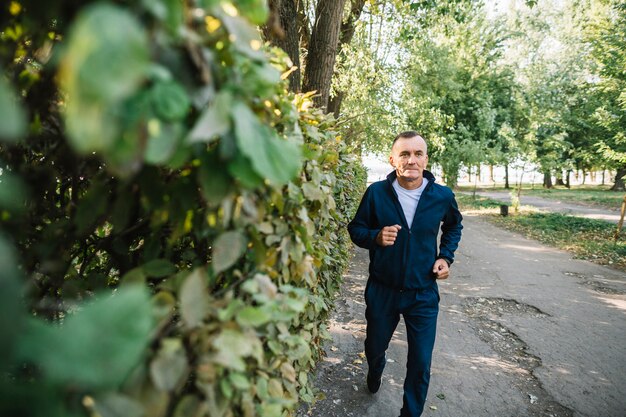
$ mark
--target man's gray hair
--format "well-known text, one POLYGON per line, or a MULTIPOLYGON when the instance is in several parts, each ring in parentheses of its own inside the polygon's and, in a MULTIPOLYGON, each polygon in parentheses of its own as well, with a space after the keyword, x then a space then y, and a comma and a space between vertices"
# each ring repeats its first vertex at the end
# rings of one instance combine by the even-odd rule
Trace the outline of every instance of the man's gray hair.
POLYGON ((405 131, 398 134, 394 139, 394 140, 392 144, 392 148, 399 139, 406 139, 416 137, 418 136, 423 138, 423 136, 419 133, 418 132, 413 130, 408 130, 410 131, 405 131))

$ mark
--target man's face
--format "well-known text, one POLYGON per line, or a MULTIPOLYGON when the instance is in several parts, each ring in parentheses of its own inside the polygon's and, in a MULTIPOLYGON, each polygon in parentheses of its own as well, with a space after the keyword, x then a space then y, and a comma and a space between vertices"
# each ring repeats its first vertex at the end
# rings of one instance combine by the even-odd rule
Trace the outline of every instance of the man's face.
POLYGON ((392 148, 391 154, 389 159, 391 164, 396 170, 397 176, 400 182, 409 183, 415 183, 420 186, 423 172, 427 165, 428 161, 427 148, 426 143, 421 136, 416 136, 409 138, 401 138, 396 141, 392 148))

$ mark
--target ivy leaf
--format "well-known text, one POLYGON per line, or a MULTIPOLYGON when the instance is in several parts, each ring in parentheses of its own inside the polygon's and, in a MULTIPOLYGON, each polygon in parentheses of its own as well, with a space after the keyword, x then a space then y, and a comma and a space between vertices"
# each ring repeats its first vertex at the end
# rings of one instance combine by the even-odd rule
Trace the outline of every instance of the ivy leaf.
POLYGON ((284 184, 294 178, 300 170, 302 153, 300 148, 297 144, 277 138, 276 133, 261 123, 257 117, 247 105, 242 102, 236 102, 233 107, 233 115, 235 123, 235 131, 238 149, 249 158, 255 171, 262 177, 268 179, 276 185, 284 184))
POLYGON ((211 261, 214 272, 217 274, 229 268, 242 256, 246 249, 247 241, 246 237, 240 231, 230 231, 222 234, 217 238, 213 245, 212 259, 211 261))
POLYGON ((32 319, 30 327, 20 342, 20 352, 22 357, 39 365, 49 381, 69 385, 78 386, 86 390, 99 390, 117 387, 139 363, 146 350, 153 330, 152 307, 148 293, 143 286, 129 286, 118 288, 115 294, 108 296, 101 296, 94 301, 86 304, 76 313, 67 317, 63 325, 59 327, 50 325, 38 319, 32 319))
POLYGON ((14 141, 24 134, 26 129, 26 116, 9 84, 5 80, 3 76, 0 76, 0 115, 2 115, 2 121, 0 124, 0 140, 7 140, 14 141))
POLYGON ((162 278, 171 275, 175 273, 177 269, 175 265, 168 260, 164 259, 154 259, 144 264, 142 268, 145 274, 149 277, 162 278))
POLYGON ((170 160, 177 150, 179 143, 179 138, 181 137, 183 129, 179 123, 172 124, 160 122, 158 119, 153 119, 148 122, 148 127, 149 137, 146 151, 144 157, 146 162, 154 164, 163 164, 170 160))
POLYGON ((263 185, 263 179, 255 172, 249 159, 240 154, 238 154, 233 161, 230 162, 228 166, 228 171, 234 178, 240 182, 243 187, 250 189, 254 189, 263 185))
POLYGON ((180 301, 181 315, 187 326, 192 328, 200 325, 208 312, 209 307, 209 303, 205 272, 200 267, 191 273, 186 279, 181 288, 180 293, 180 301))
POLYGON ((155 17, 164 22, 167 28, 171 34, 175 35, 180 27, 183 23, 183 4, 178 0, 142 0, 141 2, 143 7, 152 13, 155 17))
POLYGON ((171 392, 177 387, 187 371, 187 360, 181 339, 169 338, 161 341, 161 347, 156 357, 150 364, 150 374, 156 387, 161 390, 171 392))
POLYGON ((259 33, 255 27, 239 16, 231 16, 224 14, 220 17, 230 35, 229 38, 233 44, 234 48, 243 54, 254 60, 266 60, 265 53, 261 50, 262 42, 259 33))
POLYGON ((100 181, 94 181, 83 197, 80 200, 74 219, 77 229, 79 235, 83 235, 91 231, 90 229, 94 226, 101 216, 105 214, 108 200, 108 191, 105 185, 100 181))
POLYGON ((203 196, 209 203, 217 205, 232 191, 233 182, 224 166, 213 152, 201 156, 201 165, 198 171, 198 181, 200 185, 203 196))
POLYGON ((80 152, 105 151, 111 147, 117 138, 120 125, 115 112, 123 100, 130 97, 141 85, 149 67, 148 37, 140 24, 134 16, 122 8, 106 3, 99 3, 85 8, 72 27, 60 72, 61 83, 69 98, 66 110, 66 124, 71 145, 80 152))
POLYGON ((203 415, 207 412, 200 397, 195 395, 190 394, 184 396, 178 403, 174 412, 173 417, 198 417, 203 415))
POLYGON ((0 207, 12 211, 19 211, 25 209, 25 202, 27 198, 26 187, 22 180, 16 175, 4 169, 0 175, 0 207))
POLYGON ((227 368, 240 372, 244 372, 246 368, 243 358, 253 357, 260 361, 262 360, 263 351, 262 346, 258 338, 252 335, 242 333, 236 330, 229 329, 225 329, 213 340, 213 345, 217 352, 214 358, 215 362, 227 368))
POLYGON ((229 375, 229 379, 232 385, 236 388, 240 390, 247 390, 251 385, 249 380, 247 376, 243 374, 239 373, 232 373, 229 375))
POLYGON ((241 14, 249 19, 253 24, 258 25, 263 25, 267 20, 269 16, 269 11, 266 0, 240 0, 238 3, 241 14))
POLYGON ((189 134, 187 140, 189 143, 204 142, 212 142, 219 136, 228 132, 231 126, 230 114, 233 98, 229 91, 220 91, 213 102, 202 114, 189 134))
POLYGON ((302 190, 305 196, 308 200, 317 201, 323 201, 326 197, 326 196, 319 187, 314 184, 310 182, 307 182, 302 185, 302 190))
POLYGON ((99 416, 104 417, 142 417, 144 414, 144 409, 142 404, 125 395, 117 393, 110 393, 96 397, 94 401, 94 409, 99 416))
POLYGON ((22 332, 22 326, 25 322, 27 316, 26 311, 22 304, 22 298, 20 288, 21 284, 19 280, 19 271, 16 264, 17 255, 13 247, 0 234, 0 327, 3 337, 3 343, 0 344, 0 372, 5 372, 10 364, 16 340, 22 332))
POLYGON ((155 85, 152 90, 152 101, 156 114, 165 120, 171 121, 183 119, 189 111, 191 102, 186 92, 181 85, 173 81, 167 82, 160 82, 155 85))
POLYGON ((271 316, 269 312, 261 308, 248 306, 242 309, 237 313, 236 320, 240 325, 244 326, 248 326, 257 327, 267 323, 271 320, 271 316))

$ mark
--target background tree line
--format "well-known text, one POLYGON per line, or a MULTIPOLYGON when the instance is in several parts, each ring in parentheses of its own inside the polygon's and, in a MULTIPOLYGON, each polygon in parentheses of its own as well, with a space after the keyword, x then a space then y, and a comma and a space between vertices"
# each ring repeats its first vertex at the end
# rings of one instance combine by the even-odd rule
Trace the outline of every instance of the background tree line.
POLYGON ((553 176, 561 185, 569 185, 570 175, 607 169, 616 172, 615 189, 622 189, 625 170, 623 154, 624 108, 624 2, 615 0, 591 0, 561 3, 518 1, 497 2, 463 1, 434 2, 409 0, 363 1, 298 1, 276 0, 269 2, 273 17, 264 29, 265 39, 287 51, 295 69, 289 78, 292 91, 317 91, 316 104, 337 117, 347 140, 355 144, 359 151, 385 153, 395 132, 411 127, 424 132, 431 142, 431 161, 441 167, 447 184, 455 186, 461 167, 505 166, 534 163, 544 172, 544 185, 551 188, 553 176))

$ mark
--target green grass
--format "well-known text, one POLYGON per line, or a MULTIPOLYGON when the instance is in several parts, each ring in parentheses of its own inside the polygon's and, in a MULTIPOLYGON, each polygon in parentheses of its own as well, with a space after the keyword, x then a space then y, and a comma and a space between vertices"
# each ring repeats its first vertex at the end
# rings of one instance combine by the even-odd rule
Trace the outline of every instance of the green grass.
MULTIPOLYGON (((545 189, 540 186, 531 187, 530 185, 523 185, 521 193, 522 195, 542 197, 548 199, 559 200, 567 202, 576 203, 611 209, 619 209, 625 196, 624 192, 609 191, 609 186, 574 186, 570 189, 559 187, 551 189, 545 189)), ((491 191, 503 191, 510 192, 511 190, 506 190, 501 186, 496 187, 488 187, 478 188, 478 190, 491 191)), ((473 191, 473 187, 465 186, 458 189, 469 192, 473 191)))
POLYGON ((467 214, 477 214, 482 215, 493 223, 506 229, 521 233, 525 236, 568 251, 574 254, 577 258, 589 260, 604 265, 610 265, 626 272, 626 230, 615 242, 613 236, 617 225, 600 220, 590 219, 554 213, 543 213, 524 208, 518 213, 513 213, 506 217, 499 216, 499 208, 500 202, 480 197, 475 200, 470 196, 458 195, 457 200, 462 211, 467 214))
POLYGON ((470 195, 460 194, 456 194, 455 196, 461 210, 464 211, 491 211, 491 209, 498 209, 499 211, 499 206, 506 203, 495 200, 489 198, 478 196, 474 198, 470 195))

